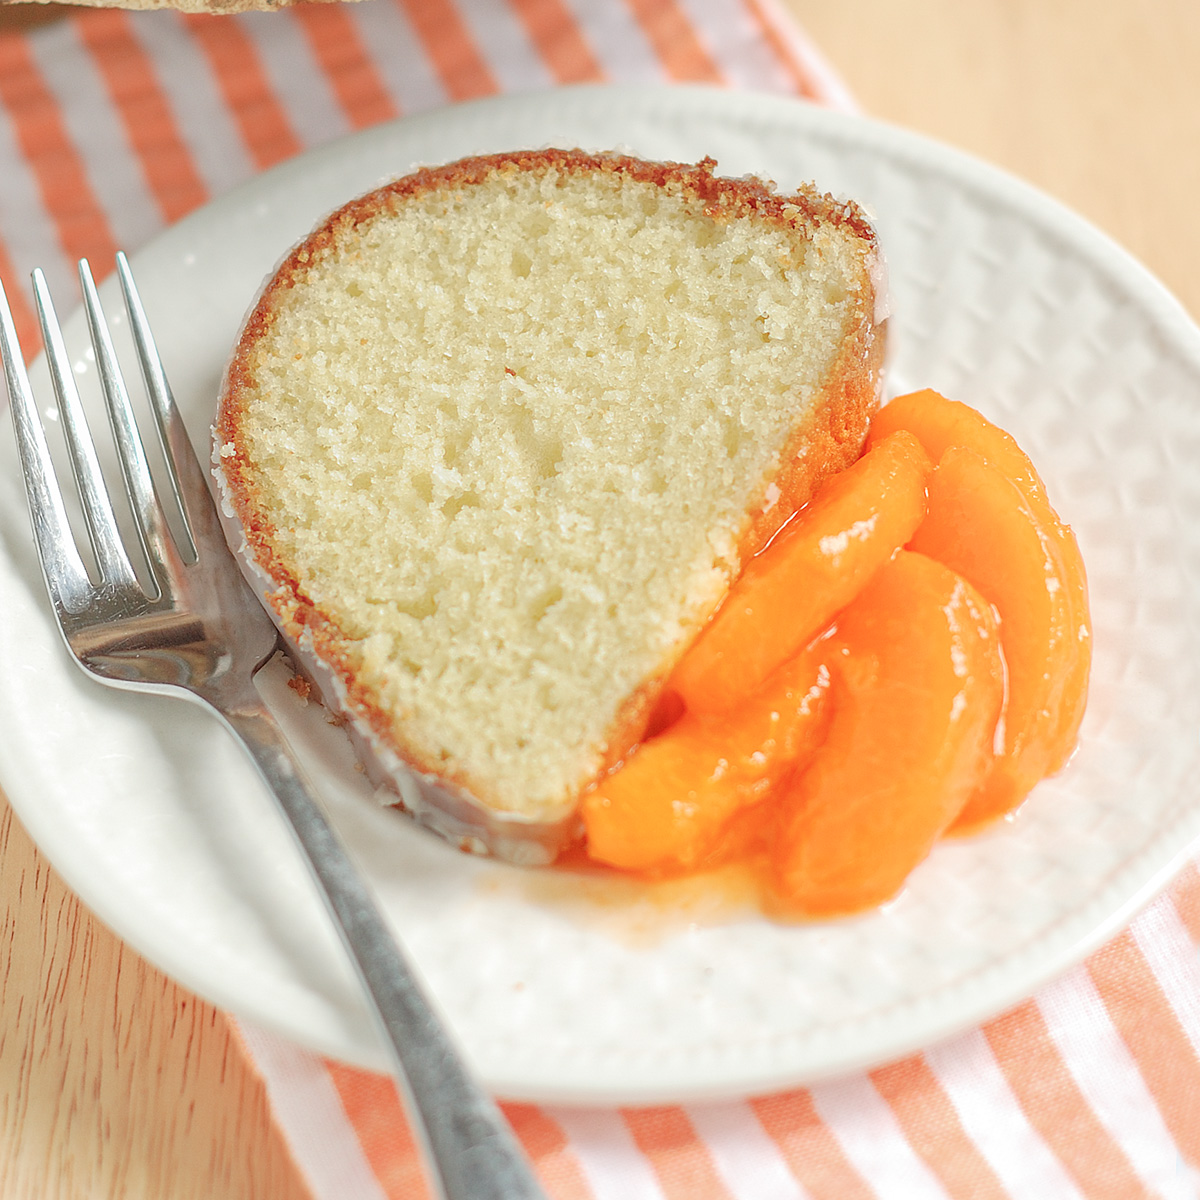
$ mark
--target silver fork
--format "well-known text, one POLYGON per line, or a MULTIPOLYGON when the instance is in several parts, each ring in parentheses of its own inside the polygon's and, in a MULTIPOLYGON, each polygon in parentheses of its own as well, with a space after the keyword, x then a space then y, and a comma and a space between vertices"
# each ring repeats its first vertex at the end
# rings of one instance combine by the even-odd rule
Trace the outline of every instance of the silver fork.
POLYGON ((453 1200, 545 1200, 543 1192, 498 1109, 472 1078, 428 1003, 355 867, 324 816, 280 729, 253 685, 253 676, 277 648, 279 635, 229 553, 209 491, 170 389, 125 257, 118 253, 117 266, 141 371, 162 444, 168 477, 186 524, 186 535, 177 542, 159 500, 87 260, 78 264, 85 309, 112 432, 143 555, 154 577, 149 587, 140 584, 121 536, 42 271, 33 273, 34 292, 53 385, 99 578, 93 584, 75 543, 19 347, 8 301, 0 284, 0 346, 37 547, 55 614, 71 652, 82 667, 108 685, 190 698, 211 709, 241 743, 288 819, 366 990, 394 1058, 402 1095, 423 1146, 434 1192, 453 1200))

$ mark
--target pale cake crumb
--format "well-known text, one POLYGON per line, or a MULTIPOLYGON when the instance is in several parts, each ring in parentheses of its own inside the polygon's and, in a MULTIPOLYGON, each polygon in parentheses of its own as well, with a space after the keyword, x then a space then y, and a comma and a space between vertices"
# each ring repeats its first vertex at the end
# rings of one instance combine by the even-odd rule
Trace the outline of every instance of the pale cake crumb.
POLYGON ((231 480, 244 492, 241 516, 269 526, 270 555, 298 581, 297 594, 337 623, 355 679, 394 723, 395 742, 408 760, 457 781, 493 808, 523 813, 560 813, 611 759, 624 706, 647 680, 659 679, 707 618, 737 571, 749 513, 768 513, 780 500, 775 478, 791 433, 821 401, 847 338, 874 310, 863 240, 831 221, 803 230, 752 215, 718 220, 684 187, 553 164, 413 194, 336 234, 336 252, 314 252, 300 283, 275 290, 250 338, 217 437, 231 480))

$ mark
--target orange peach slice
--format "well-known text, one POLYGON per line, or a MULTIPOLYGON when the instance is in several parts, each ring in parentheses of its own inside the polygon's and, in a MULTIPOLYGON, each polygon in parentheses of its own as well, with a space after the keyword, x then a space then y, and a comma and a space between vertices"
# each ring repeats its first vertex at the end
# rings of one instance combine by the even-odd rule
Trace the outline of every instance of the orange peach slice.
MULTIPOLYGON (((933 462, 940 462, 948 449, 960 446, 973 450, 1019 489, 1039 534, 1036 547, 1030 540, 1029 563, 1006 564, 988 550, 990 532, 1009 497, 997 488, 987 504, 956 501, 959 519, 967 519, 964 504, 979 515, 982 523, 970 536, 963 530, 953 540, 956 550, 938 551, 934 541, 948 547, 952 534, 949 517, 939 518, 912 544, 965 574, 1002 613, 1018 605, 1021 616, 1011 613, 1001 632, 1015 696, 1005 717, 1006 749, 992 776, 968 805, 954 830, 966 832, 1017 807, 1037 780, 1060 769, 1073 750, 1086 704, 1091 656, 1090 616, 1085 569, 1074 534, 1050 505, 1041 478, 1013 438, 970 407, 927 389, 891 400, 874 418, 867 445, 905 428, 919 438, 933 462), (1038 594, 1053 588, 1053 604, 1043 604, 1042 628, 1045 641, 1039 654, 1036 639, 1030 640, 1031 605, 1016 595, 1017 578, 1029 579, 1043 570, 1035 565, 1044 553, 1047 574, 1035 582, 1038 594), (963 548, 973 545, 970 569, 963 548)), ((945 497, 948 475, 937 485, 939 497, 945 497)), ((1014 511, 1011 523, 1022 524, 1014 511)))
POLYGON ((1087 604, 1082 568, 1062 553, 1062 544, 1045 515, 1005 473, 969 448, 948 448, 929 481, 929 513, 911 542, 912 548, 940 561, 967 579, 997 610, 1008 676, 1008 696, 993 764, 956 823, 957 831, 967 831, 1016 808, 1038 781, 1061 767, 1074 745, 1086 701, 1091 648, 1087 625, 1079 620, 1077 606, 1080 595, 1087 604))
POLYGON ((961 402, 949 400, 930 388, 895 398, 882 408, 872 420, 866 444, 868 449, 900 430, 906 430, 919 439, 932 463, 937 464, 950 446, 965 446, 974 450, 1009 477, 1025 495, 1040 505, 1046 504, 1044 485, 1033 465, 1010 434, 989 421, 975 409, 961 402))
POLYGON ((722 843, 730 819, 764 799, 780 779, 815 748, 824 727, 824 699, 829 677, 817 652, 807 652, 786 664, 770 678, 760 694, 726 717, 711 720, 689 712, 663 733, 638 746, 629 759, 584 798, 582 808, 590 858, 630 871, 660 871, 705 866, 722 843))
POLYGON ((966 404, 948 399, 929 389, 898 397, 881 409, 870 427, 867 448, 903 428, 919 439, 935 465, 952 445, 970 448, 1005 475, 1019 488, 1045 529, 1058 543, 1067 595, 1081 640, 1089 642, 1090 619, 1085 570, 1077 543, 1069 526, 1063 523, 1047 499, 1045 487, 1036 469, 1012 436, 966 404))
POLYGON ((690 711, 712 713, 729 710, 756 693, 770 673, 818 635, 916 529, 925 513, 925 479, 932 466, 915 436, 902 430, 880 441, 851 467, 827 480, 808 507, 795 516, 760 554, 750 560, 716 615, 677 666, 667 688, 679 694, 690 711))
POLYGON ((877 906, 894 896, 957 815, 975 786, 991 743, 1003 697, 1003 669, 993 613, 971 585, 942 564, 922 555, 903 550, 887 563, 839 618, 833 642, 841 651, 830 659, 832 714, 826 738, 807 769, 784 785, 778 800, 780 825, 772 856, 772 881, 782 908, 810 917, 842 915, 877 906))

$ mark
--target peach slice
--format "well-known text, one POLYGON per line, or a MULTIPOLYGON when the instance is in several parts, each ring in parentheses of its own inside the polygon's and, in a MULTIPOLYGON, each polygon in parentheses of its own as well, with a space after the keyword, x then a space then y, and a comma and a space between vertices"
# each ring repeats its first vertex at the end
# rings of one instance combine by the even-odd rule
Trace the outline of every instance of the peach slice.
POLYGON ((584 798, 582 808, 589 857, 631 871, 663 871, 708 865, 725 838, 726 828, 735 816, 764 799, 783 776, 815 749, 824 729, 824 700, 829 678, 817 650, 802 653, 774 674, 760 693, 736 711, 716 720, 688 712, 663 733, 641 744, 624 763, 584 798))
POLYGON ((961 809, 976 784, 992 740, 1003 698, 1004 680, 995 619, 989 607, 970 584, 943 565, 921 554, 900 550, 841 615, 832 642, 840 651, 830 659, 832 715, 826 737, 807 769, 784 785, 778 798, 780 826, 772 854, 772 882, 782 908, 808 917, 842 915, 877 906, 894 896, 961 809))
POLYGON ((919 438, 931 461, 936 464, 952 445, 971 448, 1008 477, 1021 491, 1031 508, 1058 543, 1073 617, 1085 642, 1089 639, 1090 621, 1085 569, 1074 535, 1049 503, 1043 481, 1014 438, 968 405, 947 399, 929 388, 894 399, 877 414, 870 428, 867 448, 903 428, 919 438))
MULTIPOLYGON (((904 428, 919 438, 933 462, 941 462, 948 448, 969 447, 1013 483, 1027 502, 1025 518, 1011 511, 1009 525, 1019 526, 1031 517, 1039 538, 1025 537, 1028 560, 1008 563, 989 544, 996 522, 1004 523, 1009 494, 996 486, 973 498, 960 495, 953 502, 957 516, 939 515, 917 535, 912 547, 939 558, 968 578, 999 609, 1002 620, 1001 638, 1008 663, 1012 694, 1004 722, 1005 752, 955 825, 955 832, 967 832, 1015 808, 1039 779, 1060 769, 1073 750, 1086 704, 1091 656, 1090 616, 1085 569, 1074 535, 1049 503, 1041 478, 1013 438, 973 409, 928 389, 896 398, 879 411, 872 424, 867 446, 904 428), (955 520, 979 519, 973 534, 951 528, 955 520), (1029 597, 1018 596, 1021 578, 1036 590, 1029 597), (1042 600, 1040 626, 1032 610, 1042 600), (1052 603, 1045 599, 1046 588, 1053 589, 1052 603)), ((945 500, 951 477, 948 472, 936 486, 939 505, 945 500)))
POLYGON ((769 674, 817 636, 915 530, 925 513, 925 479, 932 465, 916 438, 905 430, 881 440, 851 467, 827 480, 809 505, 790 521, 761 553, 750 560, 713 619, 677 665, 667 688, 679 694, 690 711, 712 713, 729 710, 757 692, 769 674))
POLYGON ((1008 671, 1008 693, 1002 729, 991 767, 956 823, 956 831, 968 831, 1017 807, 1036 783, 1062 766, 1074 745, 1086 701, 1091 648, 1087 624, 1079 619, 1077 604, 1086 604, 1086 587, 1078 560, 1069 558, 1045 513, 1007 475, 971 449, 955 446, 946 451, 929 481, 929 513, 911 541, 912 548, 943 563, 970 581, 996 610, 1000 618, 1000 638, 1008 671))
POLYGON ((919 439, 932 463, 938 463, 947 449, 954 445, 970 447, 1004 473, 1031 499, 1035 499, 1039 505, 1046 504, 1044 485, 1034 466, 1010 434, 986 419, 981 413, 964 403, 950 400, 930 388, 895 398, 878 411, 871 424, 866 444, 868 449, 900 430, 906 430, 919 439))

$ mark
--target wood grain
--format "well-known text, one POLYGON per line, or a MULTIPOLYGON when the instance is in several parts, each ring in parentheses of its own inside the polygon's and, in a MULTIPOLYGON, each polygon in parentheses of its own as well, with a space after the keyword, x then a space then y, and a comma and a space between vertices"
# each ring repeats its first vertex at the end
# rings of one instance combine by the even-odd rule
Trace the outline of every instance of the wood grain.
POLYGON ((222 1014, 163 976, 101 925, 66 888, 38 852, 0 794, 0 1199, 66 1200, 304 1200, 308 1195, 271 1120, 262 1083, 250 1068, 222 1014))
POLYGON ((782 0, 841 74, 866 113, 928 134, 1012 171, 1077 210, 1146 264, 1174 292, 1194 316, 1200 316, 1200 248, 1196 204, 1200 189, 1200 6, 1189 0, 1103 0, 904 0, 858 0, 848 6, 822 0, 782 0))

